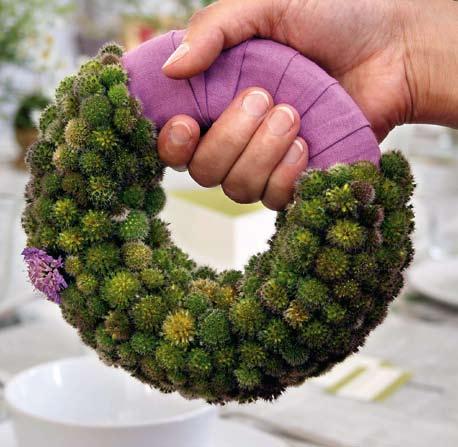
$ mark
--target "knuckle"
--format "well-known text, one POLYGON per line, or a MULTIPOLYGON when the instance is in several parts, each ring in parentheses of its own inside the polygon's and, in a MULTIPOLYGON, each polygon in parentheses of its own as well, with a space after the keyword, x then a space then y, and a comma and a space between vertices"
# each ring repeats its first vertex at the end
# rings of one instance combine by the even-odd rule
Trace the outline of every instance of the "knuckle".
POLYGON ((291 198, 294 190, 294 185, 287 183, 287 180, 276 175, 270 177, 266 191, 263 198, 263 204, 267 207, 273 210, 277 211, 283 209, 288 202, 291 198))
POLYGON ((215 122, 212 127, 211 141, 205 141, 206 145, 211 146, 214 152, 218 152, 217 149, 220 148, 224 150, 226 154, 232 154, 237 157, 245 148, 252 137, 252 129, 243 123, 239 123, 237 117, 231 117, 231 120, 217 121, 215 122))
POLYGON ((262 172, 267 178, 281 157, 281 155, 284 151, 283 149, 273 144, 270 136, 265 129, 259 129, 257 135, 258 139, 252 142, 250 146, 251 153, 256 162, 257 169, 262 172))
POLYGON ((231 182, 226 181, 222 183, 222 188, 226 196, 227 196, 234 201, 238 203, 244 204, 248 204, 256 202, 260 199, 257 197, 253 194, 249 192, 246 188, 241 188, 239 185, 235 185, 231 182))
POLYGON ((271 192, 273 196, 274 195, 284 194, 285 192, 285 186, 283 182, 277 177, 279 176, 272 175, 269 180, 268 183, 269 192, 271 192))
POLYGON ((264 198, 263 198, 262 202, 265 207, 273 211, 280 211, 282 208, 279 204, 271 200, 269 200, 271 199, 266 197, 264 198))
POLYGON ((212 174, 208 172, 208 168, 203 167, 196 163, 191 163, 188 168, 188 171, 191 177, 200 185, 204 187, 208 188, 216 186, 220 183, 218 179, 212 174))
POLYGON ((194 12, 189 19, 188 22, 189 25, 194 25, 199 22, 205 17, 207 16, 208 9, 206 8, 199 9, 194 12))
POLYGON ((238 136, 239 138, 238 132, 235 131, 232 126, 227 123, 222 122, 217 120, 212 126, 213 137, 215 145, 224 145, 226 146, 231 145, 238 146, 238 136))

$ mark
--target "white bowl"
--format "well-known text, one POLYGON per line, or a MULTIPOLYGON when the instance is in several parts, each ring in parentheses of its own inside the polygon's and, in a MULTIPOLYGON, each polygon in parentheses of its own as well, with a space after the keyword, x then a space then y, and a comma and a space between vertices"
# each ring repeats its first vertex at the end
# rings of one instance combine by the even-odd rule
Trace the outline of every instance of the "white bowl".
POLYGON ((145 385, 129 376, 125 371, 105 366, 97 358, 81 357, 43 364, 20 373, 6 385, 5 398, 12 417, 19 447, 160 447, 210 447, 212 426, 217 416, 217 408, 197 400, 189 401, 176 394, 164 394, 145 385))

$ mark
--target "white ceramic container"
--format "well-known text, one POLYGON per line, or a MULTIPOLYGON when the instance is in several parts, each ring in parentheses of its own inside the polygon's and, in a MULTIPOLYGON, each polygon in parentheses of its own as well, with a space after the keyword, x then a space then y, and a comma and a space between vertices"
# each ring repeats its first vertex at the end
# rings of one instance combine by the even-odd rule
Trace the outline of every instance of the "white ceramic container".
POLYGON ((91 357, 81 357, 58 361, 37 366, 21 373, 10 380, 5 389, 5 398, 13 419, 13 423, 19 447, 211 447, 212 429, 217 416, 217 408, 197 400, 189 401, 176 394, 163 394, 130 377, 126 372, 103 365, 98 359, 91 357))

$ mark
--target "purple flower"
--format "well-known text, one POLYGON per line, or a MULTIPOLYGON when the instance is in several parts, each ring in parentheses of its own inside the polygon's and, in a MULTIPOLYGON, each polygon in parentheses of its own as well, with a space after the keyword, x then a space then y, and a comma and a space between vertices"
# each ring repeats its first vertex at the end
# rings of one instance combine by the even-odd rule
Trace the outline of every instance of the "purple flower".
POLYGON ((55 259, 44 251, 34 247, 28 247, 23 250, 22 254, 27 265, 29 277, 32 283, 36 289, 44 293, 48 298, 50 300, 58 304, 61 302, 60 291, 68 287, 67 283, 58 269, 64 266, 61 257, 55 259))

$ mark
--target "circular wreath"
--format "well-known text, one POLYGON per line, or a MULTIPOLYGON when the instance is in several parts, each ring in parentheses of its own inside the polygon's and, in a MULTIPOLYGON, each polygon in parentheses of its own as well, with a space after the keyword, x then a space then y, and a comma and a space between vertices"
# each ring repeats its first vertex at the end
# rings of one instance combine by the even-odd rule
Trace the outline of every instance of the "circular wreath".
POLYGON ((35 129, 36 125, 34 122, 33 115, 34 112, 41 111, 49 104, 49 99, 40 92, 36 92, 27 95, 20 101, 19 106, 14 117, 14 127, 17 129, 35 129))
POLYGON ((110 44, 102 49, 97 58, 84 64, 77 75, 65 78, 56 90, 56 101, 43 112, 40 123, 41 137, 29 150, 28 161, 32 176, 26 190, 27 204, 22 221, 29 240, 23 253, 34 286, 60 305, 64 318, 78 330, 84 342, 95 349, 107 364, 124 367, 135 377, 166 392, 178 391, 187 398, 201 397, 210 402, 245 401, 276 398, 287 387, 324 372, 360 347, 368 333, 385 318, 388 306, 404 284, 401 273, 412 259, 413 213, 409 202, 414 186, 408 164, 398 151, 382 155, 380 169, 369 162, 335 166, 326 171, 308 171, 298 180, 293 201, 285 211, 279 212, 269 250, 251 257, 244 272, 229 270, 218 273, 210 267, 199 267, 171 241, 167 225, 157 217, 166 200, 161 184, 164 168, 157 154, 155 125, 142 116, 141 104, 128 93, 127 75, 120 63, 121 48, 110 44))

